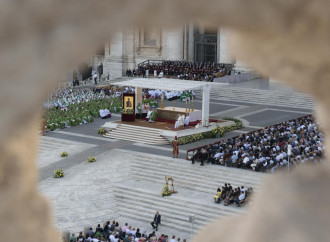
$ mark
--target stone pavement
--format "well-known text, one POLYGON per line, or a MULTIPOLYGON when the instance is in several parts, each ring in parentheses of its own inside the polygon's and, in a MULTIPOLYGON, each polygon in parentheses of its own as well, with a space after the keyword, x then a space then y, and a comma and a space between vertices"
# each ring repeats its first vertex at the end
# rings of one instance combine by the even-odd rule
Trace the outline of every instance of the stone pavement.
POLYGON ((118 220, 151 232, 150 223, 156 210, 159 210, 162 215, 162 223, 158 233, 174 234, 181 237, 190 238, 190 224, 188 220, 189 215, 196 215, 195 228, 199 228, 216 217, 228 216, 244 212, 244 208, 238 208, 234 206, 225 206, 213 203, 213 197, 217 187, 229 181, 233 186, 252 186, 257 192, 259 184, 267 175, 238 169, 209 165, 202 167, 198 165, 191 165, 188 161, 124 150, 112 149, 100 154, 95 154, 97 161, 89 164, 85 158, 80 160, 70 156, 61 160, 71 165, 64 169, 65 175, 62 179, 44 178, 40 183, 40 190, 51 202, 54 210, 55 218, 54 222, 59 230, 69 230, 73 232, 79 232, 86 226, 94 226, 107 220, 118 220), (160 193, 164 187, 164 176, 171 176, 175 181, 174 185, 178 193, 168 197, 162 198, 160 193), (79 160, 78 164, 74 160, 79 160))

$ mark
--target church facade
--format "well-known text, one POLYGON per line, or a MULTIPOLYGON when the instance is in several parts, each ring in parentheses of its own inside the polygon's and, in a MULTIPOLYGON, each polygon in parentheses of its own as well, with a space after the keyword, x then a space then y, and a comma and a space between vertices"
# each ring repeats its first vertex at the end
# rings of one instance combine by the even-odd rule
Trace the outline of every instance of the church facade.
POLYGON ((138 64, 148 60, 185 60, 191 62, 205 62, 230 63, 235 64, 237 70, 251 70, 249 67, 238 64, 229 51, 226 31, 221 28, 217 29, 198 26, 191 23, 175 29, 163 30, 159 27, 151 26, 135 27, 127 28, 116 34, 105 46, 103 64, 103 74, 108 75, 109 73, 111 79, 123 76, 127 69, 132 69, 136 68, 138 64))

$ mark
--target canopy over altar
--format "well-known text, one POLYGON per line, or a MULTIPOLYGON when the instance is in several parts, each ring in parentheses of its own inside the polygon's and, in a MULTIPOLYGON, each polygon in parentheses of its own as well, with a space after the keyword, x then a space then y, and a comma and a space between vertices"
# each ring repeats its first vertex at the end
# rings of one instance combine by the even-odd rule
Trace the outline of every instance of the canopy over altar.
POLYGON ((209 113, 210 91, 211 87, 209 83, 176 79, 170 79, 164 78, 160 79, 156 78, 137 78, 133 79, 124 81, 111 83, 112 85, 128 87, 135 87, 135 95, 136 103, 142 103, 142 88, 159 90, 172 91, 181 91, 198 90, 202 90, 202 108, 201 112, 202 126, 208 126, 209 120, 209 113))

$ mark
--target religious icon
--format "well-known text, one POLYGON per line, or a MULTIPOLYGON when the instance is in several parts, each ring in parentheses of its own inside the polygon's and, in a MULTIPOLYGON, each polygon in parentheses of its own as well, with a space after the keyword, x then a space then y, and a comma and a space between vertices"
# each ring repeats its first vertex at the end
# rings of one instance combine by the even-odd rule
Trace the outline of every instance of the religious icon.
POLYGON ((129 96, 125 96, 124 99, 124 109, 133 109, 133 97, 129 96))

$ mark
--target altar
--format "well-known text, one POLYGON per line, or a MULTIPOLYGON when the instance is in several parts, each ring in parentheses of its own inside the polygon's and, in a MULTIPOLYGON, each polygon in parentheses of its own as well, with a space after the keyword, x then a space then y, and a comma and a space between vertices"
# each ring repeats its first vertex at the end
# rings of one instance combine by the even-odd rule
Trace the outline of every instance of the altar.
MULTIPOLYGON (((143 103, 144 100, 142 99, 143 93, 143 87, 152 90, 159 90, 163 92, 161 97, 162 106, 156 110, 148 107, 148 113, 150 110, 151 113, 156 112, 156 119, 174 121, 178 120, 178 115, 190 116, 190 122, 194 122, 200 119, 202 127, 209 127, 209 109, 210 93, 211 85, 206 82, 195 81, 175 79, 160 78, 134 78, 134 79, 118 82, 111 83, 112 85, 129 87, 135 87, 135 92, 131 95, 135 95, 133 107, 133 112, 138 113, 138 106, 143 103), (192 91, 195 90, 202 90, 202 109, 200 110, 194 109, 194 102, 193 97, 186 102, 186 107, 175 107, 175 100, 172 107, 164 107, 164 91, 174 91, 179 92, 192 91)), ((124 99, 124 110, 122 115, 129 115, 132 110, 128 110, 129 105, 125 108, 126 101, 124 99)))
POLYGON ((158 108, 157 111, 157 119, 170 120, 177 120, 179 115, 184 115, 185 117, 190 116, 190 122, 194 122, 198 120, 202 120, 202 112, 203 111, 194 109, 194 110, 191 109, 190 111, 185 108, 175 107, 173 111, 173 107, 165 107, 162 109, 163 108, 158 108))

